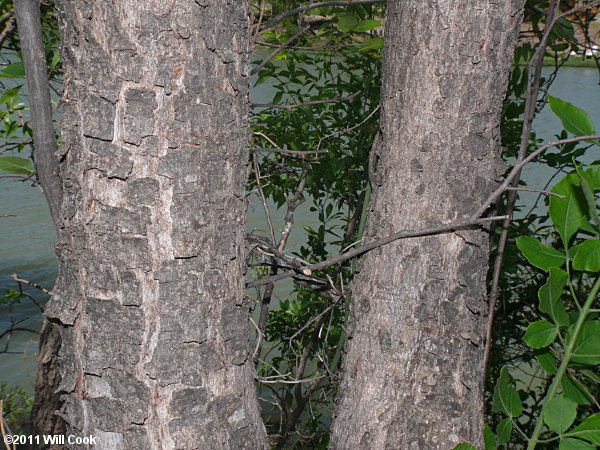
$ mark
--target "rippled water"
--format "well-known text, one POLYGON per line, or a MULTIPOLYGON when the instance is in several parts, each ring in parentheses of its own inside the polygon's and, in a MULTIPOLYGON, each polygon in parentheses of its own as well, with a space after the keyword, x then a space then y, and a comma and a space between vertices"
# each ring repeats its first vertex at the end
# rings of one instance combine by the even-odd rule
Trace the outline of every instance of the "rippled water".
MULTIPOLYGON (((21 277, 51 289, 56 275, 56 261, 52 248, 56 238, 42 191, 27 184, 0 178, 0 216, 11 215, 15 217, 0 217, 0 294, 16 286, 9 274, 16 273, 21 277)), ((593 69, 573 68, 563 68, 551 90, 551 94, 573 103, 591 114, 600 130, 600 89, 597 72, 593 69)), ((35 337, 28 333, 17 333, 10 344, 10 351, 24 351, 23 355, 0 354, 0 381, 22 386, 31 392, 35 374, 35 355, 37 344, 35 337)), ((559 120, 546 108, 533 123, 538 136, 548 140, 562 128, 559 120)), ((14 320, 25 320, 18 326, 37 328, 40 322, 39 309, 29 305, 14 307, 14 320)), ((524 177, 531 187, 543 187, 553 172, 544 167, 532 165, 524 170, 524 177)), ((306 204, 296 213, 297 221, 296 232, 290 237, 290 249, 297 249, 300 243, 302 225, 313 222, 306 204)), ((262 209, 258 203, 249 210, 248 229, 265 229, 262 209)), ((253 91, 254 102, 265 102, 271 100, 272 93, 268 84, 263 84, 253 91)), ((595 148, 584 159, 590 161, 600 158, 600 153, 595 148)), ((11 317, 5 315, 0 318, 0 331, 10 321, 11 317)), ((536 195, 522 195, 522 201, 529 204, 536 195)), ((273 218, 276 225, 282 221, 282 214, 275 214, 273 218)), ((35 289, 29 288, 28 292, 40 296, 35 289)), ((0 341, 0 350, 4 349, 5 339, 0 341)), ((278 292, 283 293, 286 289, 284 284, 278 292)))

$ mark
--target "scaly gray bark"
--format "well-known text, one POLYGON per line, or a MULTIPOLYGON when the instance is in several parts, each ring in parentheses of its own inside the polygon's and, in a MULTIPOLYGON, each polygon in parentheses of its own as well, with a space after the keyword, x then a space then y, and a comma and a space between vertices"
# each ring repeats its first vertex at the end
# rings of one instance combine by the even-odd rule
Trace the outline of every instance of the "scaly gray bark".
MULTIPOLYGON (((450 449, 460 442, 471 442, 481 448, 483 420, 482 385, 486 306, 486 277, 489 252, 487 230, 478 229, 399 241, 369 252, 360 262, 360 272, 354 280, 349 331, 331 446, 336 449, 450 449)), ((379 185, 375 186, 366 231, 367 241, 404 229, 413 229, 469 218, 494 187, 502 171, 499 159, 499 129, 501 109, 523 7, 523 0, 510 0, 501 2, 396 0, 388 2, 382 84, 382 141, 377 168, 379 185)))
POLYGON ((245 187, 247 171, 249 65, 248 61, 249 5, 247 1, 159 0, 56 0, 63 43, 64 81, 61 158, 61 173, 64 188, 63 221, 57 252, 60 264, 59 278, 45 315, 60 326, 62 339, 60 362, 64 406, 60 413, 72 434, 96 436, 98 449, 214 449, 267 448, 266 435, 258 410, 253 379, 253 364, 248 358, 248 306, 244 300, 245 187))

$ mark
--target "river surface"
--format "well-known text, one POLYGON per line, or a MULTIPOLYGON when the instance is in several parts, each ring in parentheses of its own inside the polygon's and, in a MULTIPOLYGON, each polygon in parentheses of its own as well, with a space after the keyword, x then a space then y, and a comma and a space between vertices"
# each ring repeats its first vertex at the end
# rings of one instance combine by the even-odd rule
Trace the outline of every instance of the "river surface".
MULTIPOLYGON (((12 273, 50 289, 53 285, 58 270, 53 250, 56 236, 42 192, 29 184, 0 178, 0 295, 17 286, 11 278, 12 273)), ((572 103, 591 114, 597 129, 600 129, 600 89, 597 70, 583 68, 562 68, 549 93, 572 103)), ((34 385, 37 342, 36 335, 24 332, 15 334, 9 344, 9 350, 18 354, 0 353, 0 382, 21 386, 31 393, 34 385)), ((29 303, 15 306, 11 314, 6 314, 4 308, 0 317, 0 334, 12 320, 21 321, 18 326, 37 329, 40 323, 39 309, 29 303)), ((535 120, 534 128, 538 136, 549 141, 563 128, 558 120, 547 107, 535 120)), ((305 204, 297 210, 295 231, 290 238, 288 250, 297 250, 302 241, 302 226, 316 223, 305 204)), ((530 187, 543 188, 554 173, 544 166, 530 165, 524 171, 524 178, 530 187)), ((265 229, 264 213, 259 203, 255 202, 248 211, 248 226, 250 230, 265 229)), ((267 82, 252 91, 253 101, 259 103, 270 102, 273 94, 271 86, 267 82)), ((592 147, 583 160, 590 162, 600 158, 600 151, 592 147)), ((526 206, 532 205, 537 195, 525 193, 520 202, 526 206)), ((283 222, 283 211, 272 216, 276 229, 283 222)), ((39 291, 28 287, 28 292, 41 299, 39 291)), ((278 291, 280 295, 285 295, 287 285, 283 284, 278 291)), ((0 351, 4 350, 7 339, 0 339, 0 351)))

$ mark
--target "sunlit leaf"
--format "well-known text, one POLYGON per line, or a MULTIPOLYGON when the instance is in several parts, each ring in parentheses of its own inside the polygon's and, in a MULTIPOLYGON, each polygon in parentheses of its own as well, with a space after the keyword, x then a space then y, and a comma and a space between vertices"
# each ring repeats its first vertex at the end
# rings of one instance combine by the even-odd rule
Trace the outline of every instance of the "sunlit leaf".
POLYGON ((3 70, 0 73, 0 78, 25 78, 25 71, 23 63, 20 61, 17 62, 14 62, 5 66, 3 70))
POLYGON ((597 445, 600 445, 600 413, 596 413, 586 418, 583 423, 578 426, 568 433, 565 434, 565 436, 574 437, 587 440, 597 445))
POLYGON ((586 212, 587 206, 583 193, 580 186, 577 174, 574 172, 565 177, 553 187, 552 192, 565 196, 565 198, 559 198, 555 196, 551 196, 549 202, 549 214, 556 228, 560 235, 564 245, 568 245, 570 238, 575 234, 582 224, 587 222, 586 212))
POLYGON ((565 438, 560 440, 559 445, 559 450, 595 450, 596 447, 584 441, 577 439, 569 438, 565 438))
POLYGON ((551 344, 558 334, 558 328, 553 324, 543 320, 534 322, 528 326, 525 336, 523 338, 524 342, 531 348, 537 349, 545 347, 551 344))
POLYGON ((570 103, 549 95, 549 104, 551 109, 560 119, 565 130, 576 136, 595 135, 595 130, 594 123, 588 114, 570 103))
POLYGON ((543 419, 545 424, 553 431, 560 434, 567 430, 572 424, 577 414, 577 404, 562 395, 551 399, 546 406, 543 419))
POLYGON ((559 251, 549 246, 542 243, 538 240, 529 236, 521 236, 516 239, 518 248, 524 255, 531 264, 544 270, 561 266, 565 261, 565 255, 559 251))
POLYGON ((582 270, 596 272, 600 271, 600 239, 590 239, 577 246, 578 250, 573 262, 573 268, 577 270, 582 270))
POLYGON ((381 26, 382 26, 382 23, 376 20, 372 19, 368 19, 366 20, 360 21, 357 25, 353 27, 352 31, 359 32, 365 32, 381 26))
MULTIPOLYGON (((592 320, 587 320, 582 326, 578 336, 571 360, 574 363, 590 365, 595 365, 600 363, 600 321, 592 320)), ((570 333, 567 334, 567 339, 569 339, 572 332, 570 329, 570 333)))
POLYGON ((0 158, 0 171, 12 174, 25 175, 29 175, 33 173, 33 165, 30 159, 19 157, 15 157, 5 156, 0 158))

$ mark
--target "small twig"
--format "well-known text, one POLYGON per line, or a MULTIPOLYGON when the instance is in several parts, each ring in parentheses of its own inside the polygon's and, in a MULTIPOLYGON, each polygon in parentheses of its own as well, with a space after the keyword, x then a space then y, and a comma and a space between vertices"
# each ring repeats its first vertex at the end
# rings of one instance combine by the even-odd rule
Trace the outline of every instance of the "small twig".
POLYGON ((27 332, 38 335, 40 334, 40 332, 29 328, 23 327, 12 327, 0 333, 0 339, 4 338, 6 336, 11 334, 15 332, 27 332))
POLYGON ((251 317, 249 317, 250 322, 253 324, 256 329, 257 333, 257 343, 251 359, 254 360, 256 357, 258 353, 261 346, 262 341, 264 334, 258 327, 257 325, 251 317))
POLYGON ((17 446, 13 443, 11 446, 8 442, 7 444, 6 435, 12 435, 10 428, 4 419, 4 400, 0 398, 0 432, 2 436, 4 445, 7 450, 15 450, 17 446))
POLYGON ((257 159, 256 152, 253 152, 253 162, 255 173, 255 177, 259 193, 265 214, 271 238, 271 242, 275 243, 275 235, 274 230, 269 211, 266 198, 263 191, 262 185, 260 181, 260 171, 257 159))
POLYGON ((292 340, 308 327, 314 322, 324 315, 329 311, 336 305, 334 304, 326 308, 326 309, 316 316, 312 317, 306 324, 290 337, 286 337, 285 339, 290 340, 292 340))
POLYGON ((309 29, 309 26, 301 29, 288 39, 285 43, 281 45, 265 59, 261 62, 258 66, 251 70, 251 75, 255 75, 257 73, 269 62, 288 46, 291 42, 295 41, 298 37, 309 29))
POLYGON ((542 194, 550 196, 554 196, 560 198, 565 198, 565 196, 545 190, 526 188, 518 187, 520 188, 514 187, 507 187, 506 190, 509 191, 520 191, 533 192, 542 194))
POLYGON ((331 137, 338 135, 347 133, 361 126, 370 119, 373 115, 379 111, 380 105, 376 106, 362 121, 355 125, 351 127, 341 130, 337 131, 325 136, 320 138, 316 149, 320 149, 321 143, 325 140, 331 137))
POLYGON ((12 274, 11 276, 13 280, 19 283, 23 283, 31 286, 36 288, 42 292, 46 294, 51 296, 54 295, 53 292, 50 291, 35 283, 22 279, 18 278, 16 274, 12 274))
POLYGON ((324 100, 311 101, 307 102, 290 105, 281 105, 270 103, 259 104, 257 103, 253 103, 250 105, 254 108, 260 108, 258 107, 269 108, 284 109, 289 111, 296 108, 307 106, 340 102, 351 101, 361 92, 360 90, 346 97, 340 97, 324 100))
POLYGON ((265 7, 265 0, 261 0, 259 17, 258 21, 256 25, 256 30, 252 38, 252 43, 256 45, 256 41, 258 38, 259 34, 258 30, 260 30, 260 29, 264 15, 265 7))

